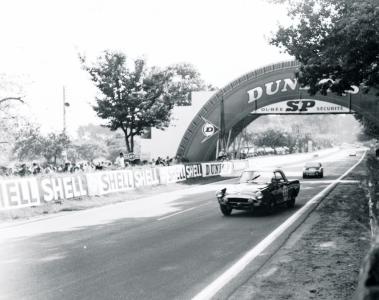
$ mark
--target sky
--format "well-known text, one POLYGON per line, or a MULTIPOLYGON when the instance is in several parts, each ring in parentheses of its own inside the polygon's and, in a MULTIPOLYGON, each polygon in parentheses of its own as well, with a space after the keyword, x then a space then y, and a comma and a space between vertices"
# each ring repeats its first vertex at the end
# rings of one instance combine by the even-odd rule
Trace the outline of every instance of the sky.
POLYGON ((63 1, 47 0, 1 0, 0 5, 0 31, 1 35, 0 60, 0 73, 20 83, 21 91, 4 90, 0 88, 0 97, 15 96, 22 96, 33 119, 40 124, 44 132, 61 131, 63 127, 63 85, 66 91, 66 101, 71 104, 66 111, 67 132, 74 136, 78 126, 90 123, 102 124, 91 107, 95 102, 96 90, 86 73, 82 70, 78 57, 78 53, 86 55, 89 61, 93 61, 106 49, 122 51, 131 59, 146 57, 149 66, 165 67, 171 64, 184 62, 193 64, 207 83, 221 87, 243 74, 265 65, 290 59, 288 55, 268 43, 268 39, 277 28, 279 23, 288 23, 284 6, 271 4, 268 0, 159 0, 67 0, 63 1))

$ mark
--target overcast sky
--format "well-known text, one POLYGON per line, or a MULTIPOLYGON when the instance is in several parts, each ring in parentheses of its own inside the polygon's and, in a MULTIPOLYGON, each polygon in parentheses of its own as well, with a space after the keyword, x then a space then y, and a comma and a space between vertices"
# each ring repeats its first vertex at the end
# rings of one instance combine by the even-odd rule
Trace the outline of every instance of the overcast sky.
MULTIPOLYGON (((267 39, 280 23, 286 22, 285 10, 282 6, 274 5, 262 0, 193 0, 189 1, 171 0, 158 1, 150 0, 67 0, 63 1, 45 0, 1 0, 0 5, 1 46, 0 51, 0 72, 19 79, 24 87, 24 94, 34 117, 42 126, 45 131, 62 130, 62 87, 66 86, 66 98, 71 105, 67 112, 68 131, 73 134, 78 126, 92 122, 99 123, 90 105, 94 100, 95 90, 86 73, 82 72, 78 59, 79 52, 87 55, 90 60, 94 60, 103 50, 110 49, 122 51, 130 58, 146 57, 150 66, 156 65, 162 67, 175 63, 186 62, 193 64, 199 71, 206 82, 221 87, 241 75, 264 65, 288 59, 288 55, 280 53, 278 49, 268 44, 267 39)), ((8 96, 5 91, 1 91, 0 97, 8 96)))

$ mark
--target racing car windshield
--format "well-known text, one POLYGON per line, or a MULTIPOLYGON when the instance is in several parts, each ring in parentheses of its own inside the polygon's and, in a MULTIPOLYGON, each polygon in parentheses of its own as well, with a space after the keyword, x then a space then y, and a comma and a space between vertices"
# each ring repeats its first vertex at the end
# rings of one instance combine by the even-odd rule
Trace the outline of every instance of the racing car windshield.
POLYGON ((317 162, 307 162, 305 165, 306 168, 319 168, 321 167, 321 163, 317 162))
POLYGON ((271 182, 272 176, 273 178, 273 174, 272 172, 260 171, 244 171, 241 175, 240 179, 240 183, 267 183, 271 182))

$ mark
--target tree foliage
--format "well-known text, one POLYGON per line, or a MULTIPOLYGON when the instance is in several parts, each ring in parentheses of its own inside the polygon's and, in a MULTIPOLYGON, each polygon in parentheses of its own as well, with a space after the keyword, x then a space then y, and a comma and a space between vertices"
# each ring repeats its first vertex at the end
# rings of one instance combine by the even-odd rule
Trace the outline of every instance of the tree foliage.
POLYGON ((121 130, 112 131, 108 128, 97 125, 91 124, 86 125, 78 127, 78 140, 74 141, 74 146, 79 147, 80 157, 82 159, 91 161, 95 158, 103 157, 112 161, 119 156, 119 153, 125 151, 125 143, 123 134, 121 130), (89 153, 85 153, 86 151, 85 149, 86 147, 89 153))
POLYGON ((108 156, 108 152, 105 145, 99 143, 91 142, 83 142, 85 143, 75 144, 71 148, 74 155, 75 153, 75 158, 70 160, 74 161, 83 160, 84 160, 92 162, 95 159, 101 157, 106 157, 108 156))
POLYGON ((42 154, 46 160, 46 161, 50 162, 54 162, 56 164, 58 158, 62 158, 63 152, 64 150, 68 149, 71 144, 71 142, 68 136, 63 133, 58 134, 54 133, 50 133, 45 137, 44 137, 42 142, 43 148, 42 154))
POLYGON ((288 142, 288 137, 282 131, 271 129, 267 129, 269 130, 264 131, 257 135, 256 139, 255 140, 255 144, 259 147, 271 147, 273 148, 278 147, 282 147, 288 145, 287 140, 288 142))
POLYGON ((361 134, 358 136, 358 140, 363 141, 373 138, 379 139, 379 129, 376 125, 366 118, 358 114, 356 114, 355 117, 363 126, 363 130, 361 134))
POLYGON ((16 157, 20 160, 32 160, 44 158, 48 162, 57 163, 57 159, 62 158, 63 151, 69 148, 71 142, 67 135, 63 134, 50 133, 46 136, 42 135, 38 127, 30 126, 31 127, 24 128, 20 131, 14 145, 14 152, 16 157))
POLYGON ((99 117, 108 121, 105 126, 113 130, 121 129, 124 133, 127 152, 133 152, 134 146, 134 137, 142 134, 145 128, 154 127, 160 129, 167 127, 170 122, 171 111, 174 105, 186 105, 190 104, 189 91, 203 89, 204 85, 197 71, 189 64, 174 65, 162 70, 156 67, 148 68, 144 59, 135 59, 129 68, 126 56, 122 53, 117 52, 105 51, 103 55, 99 57, 94 65, 88 65, 84 57, 80 57, 83 67, 90 75, 92 80, 100 92, 96 100, 97 104, 93 107, 99 117))
POLYGON ((111 137, 116 133, 110 131, 110 129, 102 126, 90 123, 88 124, 79 126, 77 130, 78 139, 80 140, 93 141, 100 141, 102 142, 111 137))
POLYGON ((271 40, 272 44, 280 47, 293 56, 301 63, 300 71, 297 75, 302 86, 309 86, 311 95, 320 92, 325 95, 328 90, 340 94, 350 89, 352 85, 379 88, 379 9, 378 0, 363 0, 359 1, 349 0, 277 0, 289 5, 288 15, 293 19, 293 25, 286 27, 281 26, 271 40), (320 84, 321 79, 331 79, 320 84))
MULTIPOLYGON (((287 127, 289 128, 281 127, 283 128, 273 128, 267 129, 267 126, 262 130, 257 132, 256 130, 252 131, 247 131, 243 134, 243 138, 246 144, 254 147, 269 147, 273 148, 284 147, 288 147, 290 152, 299 151, 303 149, 307 149, 309 141, 312 141, 313 146, 320 148, 331 147, 333 144, 333 139, 328 138, 326 135, 316 135, 311 132, 297 130, 298 126, 287 127)), ((273 126, 273 124, 266 120, 266 125, 273 126)))
POLYGON ((43 137, 40 132, 39 128, 33 126, 29 126, 20 130, 16 139, 13 147, 15 155, 20 161, 26 160, 30 160, 37 159, 41 158, 43 150, 43 137))

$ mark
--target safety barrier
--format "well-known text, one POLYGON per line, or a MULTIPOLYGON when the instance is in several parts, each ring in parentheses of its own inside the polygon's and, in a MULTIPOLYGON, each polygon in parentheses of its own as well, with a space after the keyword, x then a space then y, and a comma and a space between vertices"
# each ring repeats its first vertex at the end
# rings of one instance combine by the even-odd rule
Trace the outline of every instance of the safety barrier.
POLYGON ((92 196, 103 195, 118 192, 126 192, 130 190, 157 185, 164 185, 189 180, 195 178, 217 176, 229 176, 233 174, 235 170, 240 170, 248 166, 248 161, 227 161, 225 162, 189 163, 170 166, 154 167, 136 167, 117 170, 103 171, 99 171, 88 173, 62 174, 54 174, 50 176, 4 179, 0 179, 0 210, 20 208, 32 206, 36 206, 53 201, 60 201, 68 199, 78 199, 84 196, 92 196))
MULTIPOLYGON (((70 199, 79 199, 85 196, 90 196, 103 195, 118 192, 125 192, 136 189, 157 185, 163 185, 190 180, 194 178, 218 176, 232 176, 237 175, 244 169, 256 165, 258 166, 256 157, 252 159, 208 162, 202 163, 188 163, 169 166, 159 166, 136 167, 117 170, 103 171, 99 171, 88 173, 60 174, 54 174, 49 176, 37 177, 14 178, 10 179, 4 178, 0 180, 0 210, 3 210, 35 206, 54 201, 60 201, 70 199)), ((277 158, 272 157, 271 160, 275 161, 277 158)))

